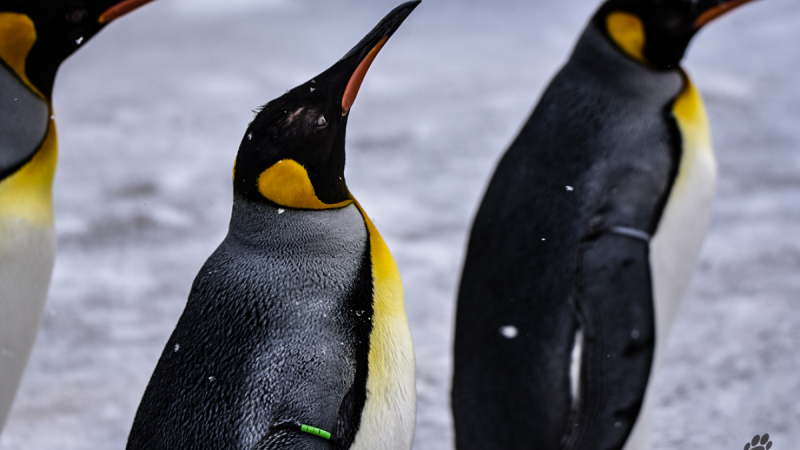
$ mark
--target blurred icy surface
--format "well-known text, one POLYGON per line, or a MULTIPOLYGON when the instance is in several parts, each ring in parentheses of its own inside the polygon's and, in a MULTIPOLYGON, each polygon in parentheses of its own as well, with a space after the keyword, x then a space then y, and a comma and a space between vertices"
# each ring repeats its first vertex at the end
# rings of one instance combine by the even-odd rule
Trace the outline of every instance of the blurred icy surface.
MULTIPOLYGON (((139 399, 166 340, 181 311, 195 273, 224 236, 230 211, 232 162, 253 109, 327 68, 357 42, 396 2, 384 0, 160 0, 110 26, 63 66, 56 86, 55 103, 62 155, 55 190, 59 253, 44 325, 0 446, 0 450, 102 450, 123 448, 139 399)), ((752 3, 711 25, 697 37, 685 65, 706 97, 720 164, 721 181, 714 219, 691 290, 672 335, 664 370, 659 374, 653 438, 655 449, 740 449, 755 434, 769 433, 777 450, 800 444, 800 298, 800 86, 800 4, 795 0, 771 0, 752 3)), ((349 122, 347 178, 350 186, 385 237, 401 268, 418 363, 419 414, 415 450, 439 450, 453 447, 448 403, 454 298, 468 225, 496 159, 522 124, 544 86, 563 61, 598 1, 425 0, 381 53, 367 77, 349 122)))

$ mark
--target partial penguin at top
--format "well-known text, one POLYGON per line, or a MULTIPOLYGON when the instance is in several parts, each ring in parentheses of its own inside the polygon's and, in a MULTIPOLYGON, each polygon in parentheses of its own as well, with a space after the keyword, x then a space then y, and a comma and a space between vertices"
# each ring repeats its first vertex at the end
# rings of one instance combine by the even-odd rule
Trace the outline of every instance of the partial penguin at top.
POLYGON ((649 448, 650 406, 649 389, 660 354, 695 265, 710 217, 716 179, 716 167, 705 110, 699 93, 679 64, 692 38, 706 24, 748 0, 610 0, 602 4, 581 34, 570 58, 548 86, 533 113, 499 163, 473 222, 458 295, 452 400, 458 449, 549 449, 612 450, 649 448))
POLYGON ((4 424, 37 333, 49 286, 55 255, 55 236, 53 225, 52 192, 57 156, 57 137, 51 101, 54 81, 60 64, 110 22, 151 0, 0 0, 0 431, 4 424))
POLYGON ((414 351, 404 308, 403 290, 396 264, 375 226, 348 190, 344 175, 346 129, 352 106, 365 75, 379 51, 418 4, 416 0, 396 7, 334 66, 262 107, 246 130, 235 161, 233 180, 233 208, 228 234, 197 275, 181 318, 167 343, 138 408, 127 446, 127 450, 192 449, 200 448, 410 450, 414 433, 416 405, 414 351))

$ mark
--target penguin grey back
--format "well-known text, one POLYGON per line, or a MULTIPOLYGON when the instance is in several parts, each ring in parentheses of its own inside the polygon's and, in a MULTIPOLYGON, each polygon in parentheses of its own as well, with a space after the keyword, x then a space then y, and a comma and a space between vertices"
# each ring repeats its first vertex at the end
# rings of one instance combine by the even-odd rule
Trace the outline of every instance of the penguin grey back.
POLYGON ((129 440, 128 449, 204 448, 303 449, 329 448, 323 438, 282 428, 286 424, 305 424, 333 432, 336 448, 348 449, 357 431, 366 394, 367 363, 372 311, 372 285, 368 237, 364 220, 356 206, 313 212, 280 208, 236 199, 229 234, 197 275, 185 310, 164 351, 141 404, 129 440))
POLYGON ((587 27, 568 62, 551 83, 525 126, 500 162, 474 221, 459 291, 456 324, 453 400, 458 450, 492 448, 578 448, 577 440, 601 427, 606 432, 595 448, 612 448, 626 437, 636 419, 652 361, 654 322, 646 236, 654 232, 680 162, 680 135, 669 110, 684 85, 680 71, 651 71, 619 53, 594 26, 587 27), (581 371, 571 366, 579 329, 583 332, 581 371), (645 240, 620 236, 615 229, 638 230, 645 240), (574 380, 571 374, 592 372, 593 377, 574 380), (633 383, 616 383, 622 377, 640 380, 633 383), (598 395, 609 402, 592 401, 598 395), (510 326, 516 332, 503 334, 510 326))

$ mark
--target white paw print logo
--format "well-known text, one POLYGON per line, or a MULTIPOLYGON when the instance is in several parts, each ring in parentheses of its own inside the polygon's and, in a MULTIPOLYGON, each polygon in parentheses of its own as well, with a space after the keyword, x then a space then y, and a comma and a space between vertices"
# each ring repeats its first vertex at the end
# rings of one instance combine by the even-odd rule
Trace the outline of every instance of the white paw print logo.
POLYGON ((750 443, 747 443, 744 448, 744 450, 768 450, 772 448, 772 443, 769 439, 769 434, 765 434, 762 436, 758 435, 754 436, 750 443))

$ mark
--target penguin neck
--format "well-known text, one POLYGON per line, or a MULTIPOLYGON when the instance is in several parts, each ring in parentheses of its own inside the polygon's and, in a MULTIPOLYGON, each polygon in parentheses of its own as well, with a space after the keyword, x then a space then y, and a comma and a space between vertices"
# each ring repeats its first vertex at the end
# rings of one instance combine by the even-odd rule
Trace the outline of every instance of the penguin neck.
POLYGON ((586 73, 591 73, 597 82, 602 83, 606 89, 612 89, 619 95, 630 96, 664 105, 669 104, 677 97, 684 87, 684 79, 680 68, 661 70, 654 69, 646 66, 623 53, 594 23, 590 23, 580 37, 571 57, 565 68, 574 68, 586 73))
POLYGON ((338 209, 316 210, 301 210, 282 207, 265 202, 258 202, 241 195, 235 195, 228 235, 228 237, 243 245, 258 251, 282 251, 303 248, 310 252, 319 245, 327 246, 336 240, 356 229, 361 229, 360 233, 365 234, 366 226, 363 218, 357 208, 352 204, 338 209))

